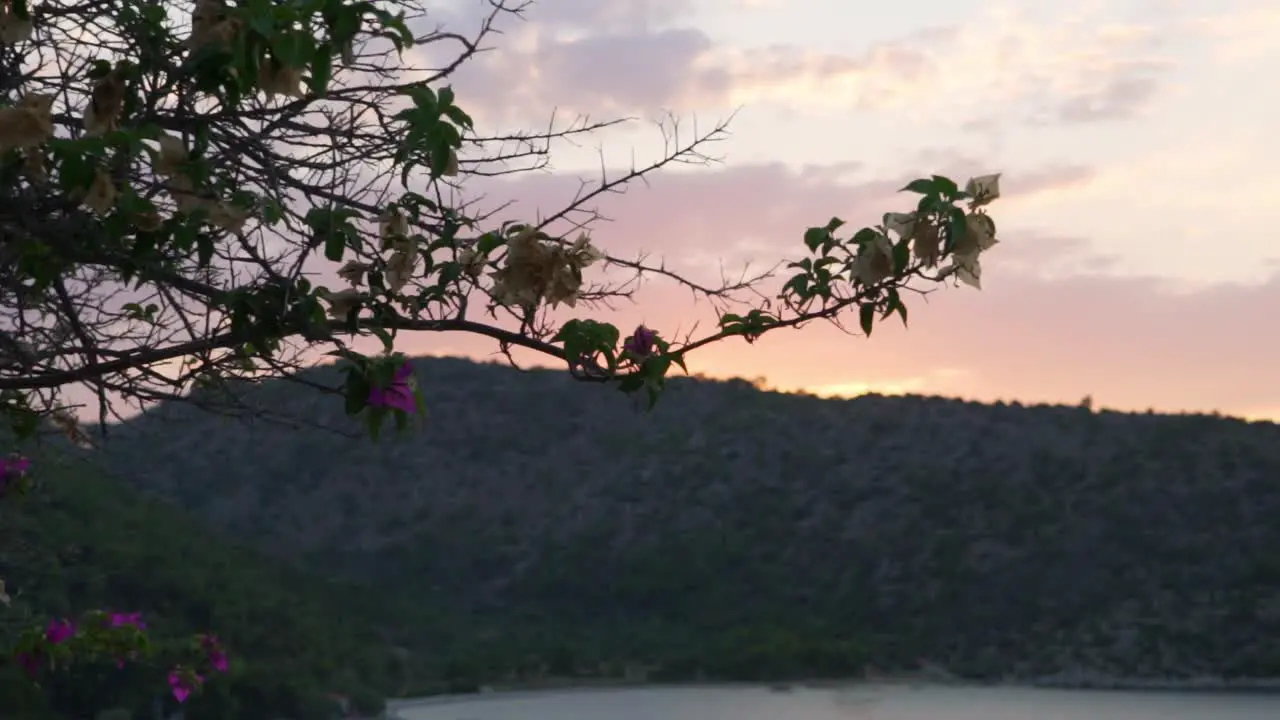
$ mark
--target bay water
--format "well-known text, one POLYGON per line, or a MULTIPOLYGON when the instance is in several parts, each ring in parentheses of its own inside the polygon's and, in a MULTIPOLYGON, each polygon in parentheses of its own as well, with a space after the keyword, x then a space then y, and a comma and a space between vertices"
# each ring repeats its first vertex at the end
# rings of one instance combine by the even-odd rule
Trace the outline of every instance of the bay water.
POLYGON ((966 687, 893 684, 879 685, 860 684, 834 688, 777 688, 746 686, 712 687, 667 687, 520 692, 396 701, 389 709, 402 720, 1280 720, 1280 694, 1211 692, 1149 692, 1041 689, 1009 687, 966 687))

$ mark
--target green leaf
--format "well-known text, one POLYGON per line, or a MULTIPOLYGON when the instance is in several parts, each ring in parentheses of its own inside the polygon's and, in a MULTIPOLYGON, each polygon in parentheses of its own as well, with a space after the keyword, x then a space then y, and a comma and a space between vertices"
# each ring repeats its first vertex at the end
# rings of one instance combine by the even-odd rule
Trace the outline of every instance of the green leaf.
POLYGON ((271 38, 271 50, 276 60, 287 67, 296 68, 304 66, 310 58, 306 57, 309 44, 301 34, 293 32, 279 33, 271 38))
POLYGON ((94 174, 94 169, 81 152, 71 147, 63 146, 55 140, 51 142, 56 156, 61 159, 59 177, 60 183, 64 192, 68 192, 87 188, 91 184, 94 174))
POLYGON ((893 248, 893 253, 894 269, 895 275, 900 275, 904 273, 910 263, 910 256, 909 239, 905 238, 899 241, 893 248))
POLYGON ((271 38, 275 33, 274 15, 269 3, 251 3, 245 9, 249 27, 264 38, 271 38))
POLYGON ((333 72, 333 48, 328 42, 320 44, 315 51, 312 66, 312 75, 308 80, 308 84, 313 93, 323 96, 327 91, 327 87, 332 78, 333 72))
POLYGON ((946 197, 953 197, 960 192, 958 185, 952 180, 946 177, 933 174, 932 178, 933 186, 936 192, 946 197))
POLYGON ((961 238, 965 237, 967 233, 967 220, 962 209, 956 208, 951 214, 948 225, 948 235, 946 245, 944 249, 945 253, 950 253, 961 238))
POLYGON ((409 93, 414 102, 416 108, 423 111, 420 117, 432 121, 438 120, 439 114, 439 105, 436 94, 428 87, 424 86, 417 86, 409 90, 409 93))
POLYGON ((861 305, 860 310, 860 321, 861 327, 865 335, 870 337, 872 330, 875 317, 875 305, 872 303, 866 303, 861 305))
POLYGON ((466 129, 470 130, 474 129, 474 121, 468 114, 456 106, 452 105, 443 109, 443 113, 447 117, 455 124, 466 129))
POLYGON ((401 185, 407 189, 411 186, 408 180, 409 173, 415 168, 417 164, 411 161, 409 161, 404 163, 401 173, 401 185))
POLYGON ((430 153, 430 170, 433 177, 442 177, 449 163, 452 147, 447 138, 442 134, 437 134, 432 145, 430 153))
POLYGON ((807 300, 811 295, 809 288, 809 278, 805 273, 801 273, 794 276, 784 285, 783 290, 784 294, 788 292, 792 293, 802 300, 807 300))
POLYGON ((111 63, 103 59, 98 59, 93 61, 92 65, 87 74, 88 78, 95 80, 100 79, 108 74, 112 68, 111 63))
POLYGON ((879 231, 873 228, 861 228, 849 241, 854 244, 861 245, 868 243, 875 242, 880 235, 879 231))
POLYGON ((386 411, 382 408, 370 408, 366 415, 366 422, 368 430, 373 440, 378 441, 381 428, 386 416, 386 411))
POLYGON ((327 259, 333 262, 338 262, 342 260, 346 247, 346 237, 341 233, 330 229, 325 239, 325 255, 327 259))
POLYGON ((804 242, 810 251, 815 251, 830 237, 830 233, 824 228, 818 227, 811 227, 806 230, 804 236, 804 242))
POLYGON ((912 181, 898 192, 911 192, 919 194, 928 195, 936 194, 936 187, 933 181, 925 179, 917 179, 912 181))
POLYGON ((618 382, 618 388, 621 392, 629 394, 643 387, 645 383, 645 377, 641 374, 637 372, 621 377, 618 382))
POLYGON ((198 265, 203 268, 209 265, 213 256, 215 247, 213 238, 211 234, 206 232, 199 232, 196 237, 198 265))
POLYGON ((260 206, 262 220, 268 224, 275 225, 283 219, 283 212, 279 204, 274 198, 267 197, 262 199, 260 206))
POLYGON ((671 359, 667 355, 649 358, 644 364, 642 371, 645 376, 651 381, 655 381, 659 382, 663 380, 672 363, 671 359))
POLYGON ((389 353, 394 350, 394 339, 391 333, 381 326, 374 325, 370 327, 372 333, 382 341, 385 352, 389 353))
POLYGON ((36 433, 41 424, 39 414, 28 408, 11 406, 5 409, 10 416, 11 429, 19 440, 27 439, 36 433))
POLYGON ((478 238, 476 245, 476 251, 481 254, 487 255, 505 243, 505 239, 500 233, 494 232, 488 232, 478 238))
POLYGON ((370 390, 369 384, 362 375, 354 368, 348 368, 348 377, 346 385, 346 390, 344 408, 347 415, 356 415, 365 409, 370 390))

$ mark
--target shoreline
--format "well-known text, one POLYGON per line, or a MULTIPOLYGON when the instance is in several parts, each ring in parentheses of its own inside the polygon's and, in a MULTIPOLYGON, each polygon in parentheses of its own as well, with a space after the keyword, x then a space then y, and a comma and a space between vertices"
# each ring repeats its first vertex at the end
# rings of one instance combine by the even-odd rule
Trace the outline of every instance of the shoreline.
POLYGON ((1211 693, 1215 692, 1250 693, 1280 693, 1280 678, 1225 678, 1218 676, 1196 676, 1185 678, 1131 678, 1110 676, 1102 673, 1079 672, 1075 673, 1062 673, 1009 683, 999 683, 1051 689, 1102 691, 1106 690, 1129 691, 1211 693))
POLYGON ((444 694, 421 697, 386 699, 387 718, 398 718, 397 710, 414 707, 486 700, 522 700, 555 693, 632 690, 729 689, 759 689, 769 691, 867 689, 886 687, 975 689, 982 688, 1071 691, 1216 694, 1220 693, 1261 694, 1280 693, 1280 678, 1226 678, 1211 676, 1168 678, 1115 677, 1100 673, 1076 672, 1029 678, 1011 678, 995 681, 972 681, 904 676, 900 677, 796 680, 792 681, 718 681, 648 682, 621 679, 549 678, 544 680, 484 686, 479 692, 444 694))

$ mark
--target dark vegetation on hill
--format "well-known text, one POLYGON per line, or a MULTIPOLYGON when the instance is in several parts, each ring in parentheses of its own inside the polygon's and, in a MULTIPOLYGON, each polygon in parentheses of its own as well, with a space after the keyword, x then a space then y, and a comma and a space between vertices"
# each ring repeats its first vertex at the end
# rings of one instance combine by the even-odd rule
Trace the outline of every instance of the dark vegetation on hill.
MULTIPOLYGON (((329 717, 325 693, 338 691, 375 705, 420 673, 386 640, 389 612, 375 595, 349 583, 330 581, 296 571, 205 530, 186 514, 142 497, 121 483, 106 480, 91 466, 56 452, 41 452, 34 459, 42 485, 23 502, 8 498, 0 505, 0 573, 14 599, 8 608, 0 607, 0 643, 9 648, 17 631, 53 616, 76 617, 85 610, 101 608, 143 612, 152 637, 161 647, 213 629, 223 638, 234 660, 230 676, 218 679, 187 707, 187 720, 235 718, 249 720, 289 717, 299 720, 329 717)), ((34 719, 45 717, 93 718, 98 710, 118 707, 135 711, 135 717, 151 717, 152 702, 165 688, 161 668, 84 668, 36 692, 11 662, 0 667, 0 717, 34 719)))
MULTIPOLYGON (((649 416, 616 391, 576 383, 559 371, 527 372, 445 358, 416 361, 429 412, 427 428, 402 437, 346 439, 320 430, 228 421, 172 404, 115 429, 100 456, 114 476, 181 505, 230 537, 252 539, 267 551, 318 570, 370 582, 424 606, 403 641, 448 662, 437 670, 455 681, 485 681, 512 672, 595 673, 603 663, 649 662, 667 676, 777 677, 910 668, 921 656, 970 677, 1033 676, 1084 669, 1130 676, 1280 676, 1280 427, 1207 416, 1133 415, 1076 408, 987 405, 923 397, 834 400, 764 392, 743 381, 677 380, 649 416)), ((340 402, 300 386, 275 382, 255 389, 252 400, 267 409, 350 430, 340 402)))

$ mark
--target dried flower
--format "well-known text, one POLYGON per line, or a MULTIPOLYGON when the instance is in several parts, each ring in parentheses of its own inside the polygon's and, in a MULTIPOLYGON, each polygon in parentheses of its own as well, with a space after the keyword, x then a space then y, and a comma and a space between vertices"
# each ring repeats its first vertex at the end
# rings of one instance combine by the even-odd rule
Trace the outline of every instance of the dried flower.
POLYGON ((508 241, 507 250, 503 265, 491 274, 494 281, 492 292, 494 299, 501 304, 509 306, 533 307, 543 300, 554 307, 562 303, 572 308, 579 297, 582 284, 582 269, 604 256, 592 247, 584 235, 569 249, 558 243, 548 242, 546 237, 529 225, 518 230, 508 241))
POLYGON ((472 278, 478 278, 488 261, 487 256, 472 248, 466 248, 459 253, 458 262, 462 266, 463 272, 472 278))
POLYGON ((248 213, 242 208, 232 203, 219 200, 205 203, 208 213, 209 221, 215 226, 227 232, 236 233, 240 232, 247 221, 248 213))
POLYGON ((399 293, 411 279, 417 263, 418 257, 416 251, 402 249, 395 252, 387 262, 386 278, 388 289, 395 293, 399 293))
POLYGON ((174 177, 180 175, 183 165, 189 156, 182 139, 166 133, 158 137, 159 152, 153 156, 153 171, 158 175, 165 177, 174 177))
POLYGON ((887 213, 884 217, 884 224, 887 230, 893 232, 900 238, 906 238, 911 237, 915 229, 917 222, 917 215, 914 213, 887 213))
POLYGON ((914 252, 924 267, 932 268, 936 265, 941 255, 942 239, 942 231, 940 226, 932 223, 920 222, 915 227, 912 234, 912 243, 914 252))
POLYGON ((259 88, 264 91, 269 98, 279 95, 295 98, 305 97, 302 88, 302 73, 300 69, 284 66, 273 60, 265 60, 259 65, 258 82, 259 88))
POLYGON ((970 203, 971 207, 975 209, 986 205, 1000 197, 999 181, 1002 174, 995 174, 971 178, 967 183, 964 191, 973 197, 970 203))
POLYGON ((99 136, 116 129, 119 117, 122 110, 127 86, 126 80, 120 67, 116 67, 95 83, 90 100, 84 115, 84 127, 88 136, 99 136))
POLYGON ((99 169, 96 173, 88 191, 84 196, 81 202, 98 215, 106 215, 114 206, 118 193, 110 175, 105 170, 99 169))
POLYGON ((238 18, 228 17, 223 0, 197 0, 193 8, 191 18, 191 34, 184 43, 188 49, 195 50, 212 43, 231 44, 240 29, 241 23, 238 18))
POLYGON ((407 236, 409 228, 407 219, 397 206, 389 206, 379 218, 379 235, 381 242, 381 248, 385 250, 390 248, 397 239, 407 236))
POLYGON ((584 268, 594 264, 606 258, 603 252, 591 244, 590 238, 585 233, 581 233, 571 248, 570 253, 574 256, 578 266, 584 268))
POLYGON ((149 208, 134 215, 133 222, 134 227, 143 232, 153 232, 159 229, 162 225, 162 219, 158 211, 153 208, 149 208))
POLYGON ((328 292, 321 296, 330 306, 328 315, 334 320, 346 320, 351 311, 358 309, 363 299, 363 294, 354 289, 345 289, 337 292, 328 292))
POLYGON ((35 147, 52 138, 53 131, 52 107, 54 98, 50 95, 30 93, 22 98, 15 107, 0 108, 0 151, 35 147))
POLYGON ((337 271, 337 275, 354 287, 361 285, 367 274, 373 267, 369 264, 356 261, 348 261, 337 271))
POLYGON ((858 280, 864 285, 873 285, 891 276, 894 270, 893 259, 893 246, 888 237, 882 234, 877 234, 874 240, 861 245, 854 266, 854 272, 858 280))

